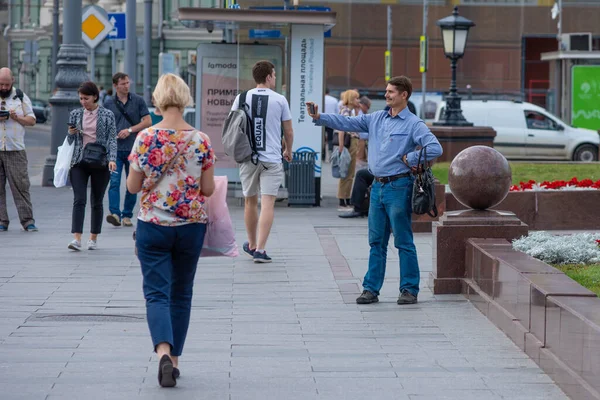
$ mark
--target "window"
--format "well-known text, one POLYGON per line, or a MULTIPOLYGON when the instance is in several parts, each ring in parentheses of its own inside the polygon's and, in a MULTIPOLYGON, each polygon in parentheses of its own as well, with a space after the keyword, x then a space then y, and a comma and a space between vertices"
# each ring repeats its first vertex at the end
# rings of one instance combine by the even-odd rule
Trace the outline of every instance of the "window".
POLYGON ((559 130, 557 123, 545 115, 535 111, 525 111, 525 116, 527 124, 528 129, 547 130, 559 130))

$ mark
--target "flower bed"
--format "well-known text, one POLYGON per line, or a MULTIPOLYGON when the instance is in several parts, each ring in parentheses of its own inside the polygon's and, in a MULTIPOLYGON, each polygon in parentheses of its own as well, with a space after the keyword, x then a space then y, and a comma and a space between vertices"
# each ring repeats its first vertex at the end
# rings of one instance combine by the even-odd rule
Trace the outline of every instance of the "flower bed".
POLYGON ((541 231, 539 232, 532 232, 527 236, 513 241, 514 248, 552 265, 583 286, 600 296, 600 233, 584 233, 568 235, 554 235, 541 231))
POLYGON ((529 235, 513 241, 513 248, 549 264, 588 264, 600 262, 600 233, 581 233, 569 235, 554 235, 550 233, 542 231, 530 232, 529 235))
POLYGON ((544 190, 596 190, 600 189, 600 180, 596 181, 589 179, 578 180, 575 176, 571 180, 567 181, 562 180, 537 182, 533 180, 529 180, 528 182, 520 182, 519 185, 511 185, 510 191, 544 190))

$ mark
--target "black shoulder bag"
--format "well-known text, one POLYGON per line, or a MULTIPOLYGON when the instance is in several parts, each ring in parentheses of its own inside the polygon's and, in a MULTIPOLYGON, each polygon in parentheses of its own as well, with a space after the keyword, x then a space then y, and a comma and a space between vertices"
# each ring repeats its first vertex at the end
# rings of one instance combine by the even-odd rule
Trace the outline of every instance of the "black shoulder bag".
POLYGON ((118 99, 114 99, 114 102, 116 106, 125 119, 129 122, 130 126, 132 126, 136 125, 123 107, 119 102, 118 99))
POLYGON ((438 215, 438 211, 436 206, 435 189, 435 183, 433 174, 430 167, 427 164, 426 147, 424 147, 420 150, 417 167, 417 172, 413 186, 412 199, 412 204, 413 212, 419 215, 426 214, 435 219, 438 215), (421 164, 421 159, 423 155, 423 164, 421 164), (420 173, 419 171, 419 166, 422 166, 420 173))
POLYGON ((84 147, 83 152, 82 158, 80 164, 86 167, 94 169, 102 169, 108 167, 107 151, 104 145, 95 141, 94 143, 89 143, 84 147))

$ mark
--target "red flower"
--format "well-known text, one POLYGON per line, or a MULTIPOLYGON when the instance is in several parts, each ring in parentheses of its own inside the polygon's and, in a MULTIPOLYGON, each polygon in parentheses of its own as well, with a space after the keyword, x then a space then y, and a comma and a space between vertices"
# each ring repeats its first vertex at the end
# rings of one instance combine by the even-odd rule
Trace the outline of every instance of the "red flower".
POLYGON ((176 212, 175 212, 178 217, 185 218, 189 218, 190 214, 190 207, 189 205, 184 203, 177 207, 176 212))
POLYGON ((188 186, 194 186, 196 184, 196 180, 191 176, 187 176, 185 179, 185 184, 188 186))
POLYGON ((152 192, 148 198, 151 203, 156 203, 154 202, 158 201, 158 196, 156 192, 152 192))
POLYGON ((160 130, 159 132, 158 130, 157 137, 158 141, 162 144, 168 143, 170 140, 168 132, 164 130, 160 130))
POLYGON ((176 191, 171 192, 170 196, 174 201, 178 201, 179 200, 181 196, 181 192, 178 190, 174 190, 176 191))
POLYGON ((159 149, 155 149, 153 150, 152 150, 148 157, 148 161, 152 166, 157 167, 163 164, 164 160, 164 156, 161 150, 159 149))
POLYGON ((147 147, 148 147, 152 144, 153 140, 152 136, 146 135, 143 140, 143 144, 147 147))
POLYGON ((558 190, 562 188, 568 187, 591 188, 596 189, 600 189, 600 180, 596 181, 595 182, 588 178, 579 181, 577 177, 573 177, 568 181, 561 180, 551 181, 544 181, 540 183, 536 183, 533 179, 526 182, 519 182, 519 185, 513 185, 510 187, 510 191, 518 191, 531 190, 536 184, 543 188, 551 190, 558 190))

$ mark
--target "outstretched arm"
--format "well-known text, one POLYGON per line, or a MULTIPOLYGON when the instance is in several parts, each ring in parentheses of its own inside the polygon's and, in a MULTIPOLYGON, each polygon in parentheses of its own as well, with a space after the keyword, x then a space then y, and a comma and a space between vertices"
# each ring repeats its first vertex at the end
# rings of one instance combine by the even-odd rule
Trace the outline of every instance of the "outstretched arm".
MULTIPOLYGON (((325 126, 339 131, 354 132, 366 132, 368 135, 369 129, 369 125, 371 114, 364 114, 354 117, 350 117, 334 114, 322 114, 318 112, 318 106, 311 102, 307 102, 308 113, 313 119, 313 123, 318 126, 325 126), (315 108, 315 112, 311 113, 310 107, 312 104, 315 108)), ((367 139, 367 137, 363 137, 363 139, 367 139)))

